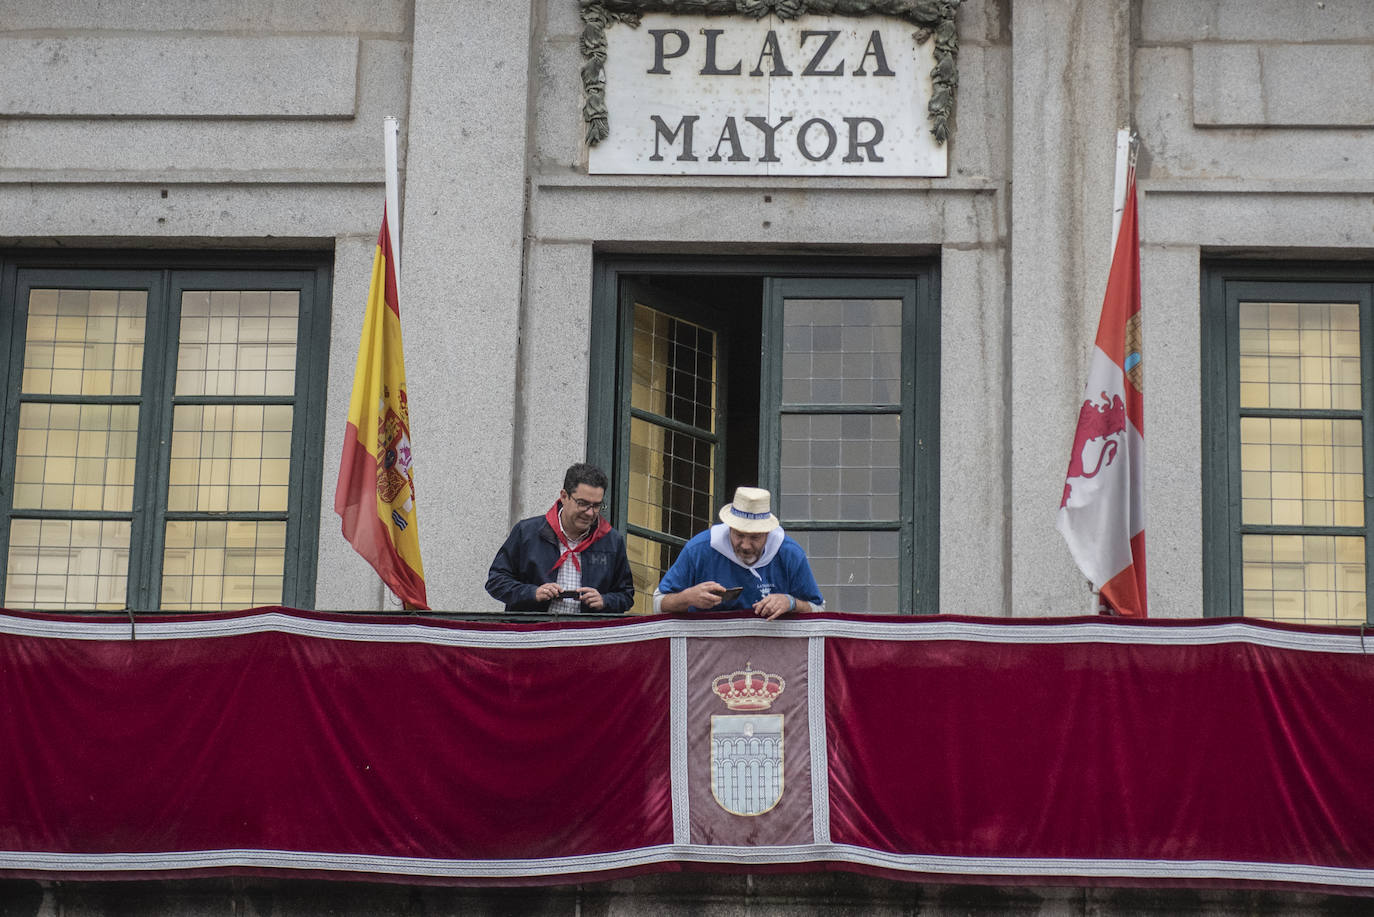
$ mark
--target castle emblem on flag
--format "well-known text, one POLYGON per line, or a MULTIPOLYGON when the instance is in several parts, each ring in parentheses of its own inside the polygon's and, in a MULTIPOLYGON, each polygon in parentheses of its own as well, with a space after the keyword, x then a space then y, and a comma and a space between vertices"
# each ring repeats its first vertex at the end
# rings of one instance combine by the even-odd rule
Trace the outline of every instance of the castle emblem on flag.
POLYGON ((713 682, 713 691, 736 715, 712 715, 711 738, 711 781, 713 797, 726 812, 743 816, 756 816, 771 810, 780 801, 783 791, 783 714, 762 714, 785 689, 785 681, 780 676, 754 670, 748 663, 744 670, 718 676, 713 682))
POLYGON ((1126 323, 1124 334, 1124 353, 1125 357, 1123 367, 1125 374, 1138 391, 1143 392, 1143 365, 1141 319, 1141 311, 1136 311, 1130 315, 1126 323))

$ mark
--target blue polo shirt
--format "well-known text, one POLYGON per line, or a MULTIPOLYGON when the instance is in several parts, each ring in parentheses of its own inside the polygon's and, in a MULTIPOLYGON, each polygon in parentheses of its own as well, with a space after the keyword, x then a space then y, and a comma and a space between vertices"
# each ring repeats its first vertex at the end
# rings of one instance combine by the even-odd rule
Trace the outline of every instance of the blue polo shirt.
POLYGON ((724 602, 711 610, 747 610, 769 593, 781 593, 809 602, 815 610, 822 610, 824 602, 803 548, 778 527, 770 532, 759 561, 750 568, 739 562, 730 546, 728 525, 717 524, 693 537, 684 547, 677 559, 661 580, 657 592, 663 594, 679 592, 702 582, 714 581, 727 588, 742 587, 742 593, 732 602, 724 602))

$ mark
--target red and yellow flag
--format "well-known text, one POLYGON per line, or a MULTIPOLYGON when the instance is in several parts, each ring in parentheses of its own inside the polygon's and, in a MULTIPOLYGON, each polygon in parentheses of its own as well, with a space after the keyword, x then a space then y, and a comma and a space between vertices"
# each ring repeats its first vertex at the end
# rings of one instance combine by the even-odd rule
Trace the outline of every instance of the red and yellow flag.
POLYGON ((427 599, 419 546, 405 372, 394 256, 384 207, 356 366, 335 500, 335 511, 341 516, 343 534, 408 608, 427 610, 427 599))

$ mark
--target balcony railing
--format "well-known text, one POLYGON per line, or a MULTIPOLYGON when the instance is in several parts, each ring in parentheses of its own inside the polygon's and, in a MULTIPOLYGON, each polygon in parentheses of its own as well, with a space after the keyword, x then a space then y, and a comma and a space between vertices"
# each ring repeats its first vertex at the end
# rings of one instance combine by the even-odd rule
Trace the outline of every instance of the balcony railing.
POLYGON ((741 614, 560 620, 361 615, 261 609, 219 615, 110 617, 0 613, 0 812, 0 874, 69 879, 238 874, 380 878, 459 884, 584 881, 649 870, 778 871, 845 869, 916 881, 1298 888, 1369 894, 1373 888, 1374 663, 1359 629, 1283 627, 1236 620, 1156 622, 865 617, 828 614, 768 622, 741 614))

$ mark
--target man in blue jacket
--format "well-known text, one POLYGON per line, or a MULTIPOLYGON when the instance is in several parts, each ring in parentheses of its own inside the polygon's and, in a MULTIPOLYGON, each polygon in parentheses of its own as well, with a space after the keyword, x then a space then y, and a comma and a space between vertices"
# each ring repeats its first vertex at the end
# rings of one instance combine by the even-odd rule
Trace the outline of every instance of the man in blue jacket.
POLYGON ((733 501, 720 510, 721 523, 691 538, 654 592, 655 612, 750 609, 769 621, 791 611, 822 611, 825 605, 803 548, 784 533, 777 518, 770 512, 771 496, 768 490, 750 487, 737 487, 733 501))
POLYGON ((608 480, 603 470, 586 463, 573 464, 567 471, 559 498, 545 514, 517 522, 491 564, 485 589, 509 611, 524 611, 625 613, 634 603, 634 587, 623 537, 601 516, 608 480))

